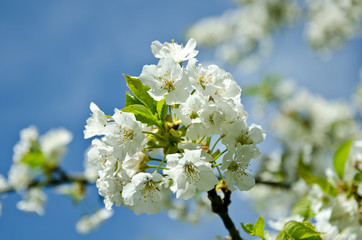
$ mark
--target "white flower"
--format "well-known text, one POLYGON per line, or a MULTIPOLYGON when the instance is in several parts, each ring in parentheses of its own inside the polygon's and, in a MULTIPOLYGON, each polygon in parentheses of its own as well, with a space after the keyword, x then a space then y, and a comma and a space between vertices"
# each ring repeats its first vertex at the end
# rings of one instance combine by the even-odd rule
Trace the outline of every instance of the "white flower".
POLYGON ((123 190, 122 195, 125 205, 134 211, 138 215, 142 213, 153 214, 158 213, 161 209, 161 187, 163 180, 162 174, 154 173, 146 173, 142 172, 137 174, 133 177, 131 182, 126 185, 123 190))
POLYGON ((198 54, 198 50, 194 50, 196 46, 196 42, 195 39, 191 38, 187 43, 185 47, 176 43, 175 44, 173 40, 171 44, 166 42, 162 44, 158 41, 154 41, 151 46, 152 52, 156 58, 171 58, 177 63, 185 61, 190 59, 194 57, 198 54))
POLYGON ((106 162, 107 167, 99 172, 99 179, 97 179, 96 185, 98 189, 99 194, 104 197, 104 201, 106 209, 111 209, 115 201, 117 207, 124 204, 122 194, 125 185, 131 180, 127 174, 124 169, 120 169, 120 162, 117 161, 115 165, 109 162, 106 162))
POLYGON ((67 130, 60 128, 61 129, 52 130, 48 132, 40 138, 40 141, 39 141, 42 152, 46 158, 47 162, 51 162, 55 164, 58 164, 66 150, 66 145, 69 144, 72 139, 72 133, 67 130))
POLYGON ((9 185, 13 187, 16 191, 20 191, 26 189, 30 183, 32 179, 32 178, 30 174, 30 170, 31 170, 29 166, 24 164, 13 164, 10 169, 8 175, 8 177, 9 185))
POLYGON ((13 161, 16 162, 20 162, 23 158, 29 151, 33 143, 37 141, 38 135, 38 131, 35 126, 31 126, 29 127, 24 129, 20 131, 20 141, 14 146, 14 150, 13 161))
POLYGON ((145 155, 143 151, 140 151, 130 158, 129 158, 123 162, 122 167, 127 173, 130 177, 132 177, 138 172, 139 172, 140 165, 144 159, 145 155))
POLYGON ((186 126, 193 123, 201 123, 200 114, 200 112, 204 106, 206 102, 206 101, 203 96, 195 92, 194 94, 189 96, 186 101, 186 102, 182 103, 178 108, 174 110, 176 114, 176 115, 186 126))
POLYGON ((251 189, 255 184, 255 180, 253 176, 248 173, 244 172, 249 165, 249 160, 244 160, 246 161, 239 161, 241 162, 233 161, 227 162, 225 165, 223 161, 223 165, 220 169, 227 170, 224 174, 225 176, 225 180, 227 185, 230 190, 235 190, 234 184, 238 186, 239 191, 246 191, 251 189))
POLYGON ((238 144, 245 145, 257 144, 263 141, 265 137, 265 133, 264 131, 259 125, 253 124, 248 128, 247 127, 246 122, 246 118, 243 118, 230 125, 229 125, 228 129, 225 130, 225 136, 222 140, 223 144, 231 148, 237 146, 238 144))
POLYGON ((44 215, 44 205, 47 199, 47 197, 45 193, 39 189, 37 188, 31 188, 26 194, 25 199, 17 203, 17 208, 20 210, 28 212, 35 212, 40 215, 44 215))
POLYGON ((186 75, 183 68, 180 67, 180 65, 169 58, 159 60, 158 65, 148 65, 144 66, 140 78, 141 82, 151 88, 148 92, 156 101, 159 101, 166 97, 166 102, 168 105, 181 103, 185 101, 189 95, 190 84, 186 75))
POLYGON ((211 167, 210 161, 212 161, 212 157, 201 149, 197 150, 189 150, 185 149, 184 156, 178 160, 178 155, 171 154, 167 156, 167 167, 171 169, 162 171, 168 175, 173 180, 174 184, 173 190, 176 191, 176 198, 188 199, 192 198, 195 194, 196 188, 200 191, 208 191, 214 187, 217 184, 218 180, 213 171, 211 167))
POLYGON ((97 211, 94 214, 90 215, 86 215, 84 216, 78 221, 76 225, 76 229, 79 233, 86 234, 98 227, 99 225, 108 219, 113 215, 113 210, 108 210, 103 208, 97 211))
POLYGON ((87 152, 87 158, 89 163, 94 166, 101 166, 107 161, 113 161, 113 162, 117 159, 112 155, 113 153, 113 147, 109 146, 100 140, 99 139, 95 139, 93 140, 92 141, 92 145, 87 152))
POLYGON ((106 125, 107 121, 107 119, 104 113, 99 108, 95 103, 91 102, 90 107, 90 109, 93 113, 91 117, 87 119, 87 124, 85 127, 84 133, 84 137, 85 139, 90 138, 97 135, 102 135, 104 134, 103 130, 106 125))
POLYGON ((130 157, 142 149, 142 145, 145 138, 145 136, 142 132, 142 126, 141 122, 137 121, 133 113, 122 112, 115 108, 115 112, 112 117, 114 121, 107 123, 104 131, 105 137, 105 142, 109 145, 113 147, 113 154, 116 159, 122 161, 126 158, 130 157))

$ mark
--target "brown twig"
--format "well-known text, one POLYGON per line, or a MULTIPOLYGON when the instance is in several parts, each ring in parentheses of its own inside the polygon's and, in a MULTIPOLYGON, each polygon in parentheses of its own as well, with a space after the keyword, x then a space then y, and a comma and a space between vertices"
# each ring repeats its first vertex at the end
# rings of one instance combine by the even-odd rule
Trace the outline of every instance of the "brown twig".
POLYGON ((231 191, 227 189, 222 189, 224 193, 224 199, 221 199, 221 197, 217 195, 215 188, 211 189, 213 190, 208 191, 208 198, 210 199, 213 212, 219 215, 223 222, 227 230, 228 230, 232 240, 244 240, 244 239, 240 237, 239 232, 235 227, 235 226, 228 213, 228 206, 229 206, 231 202, 230 198, 231 194, 231 191))

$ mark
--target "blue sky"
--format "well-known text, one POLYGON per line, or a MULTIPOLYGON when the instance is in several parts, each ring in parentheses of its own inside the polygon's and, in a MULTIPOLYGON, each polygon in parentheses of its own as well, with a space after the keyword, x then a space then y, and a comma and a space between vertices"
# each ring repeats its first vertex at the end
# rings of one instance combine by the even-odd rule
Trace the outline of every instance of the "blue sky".
MULTIPOLYGON (((139 75, 144 64, 157 63, 150 50, 150 43, 155 40, 162 42, 174 39, 179 42, 185 42, 183 35, 188 26, 203 17, 217 15, 233 6, 232 1, 215 0, 203 1, 186 0, 182 1, 140 0, 116 1, 74 0, 52 1, 43 0, 35 1, 2 0, 0 4, 0 109, 1 150, 0 174, 6 175, 12 162, 13 147, 19 139, 19 131, 30 125, 36 125, 42 134, 52 128, 65 127, 73 133, 74 137, 62 166, 73 173, 82 170, 84 152, 91 141, 83 140, 83 130, 86 118, 90 115, 89 104, 93 100, 105 113, 112 113, 115 107, 120 108, 124 106, 126 86, 122 74, 139 75)), ((92 188, 89 199, 81 205, 74 205, 70 199, 55 194, 48 189, 48 202, 45 216, 40 217, 18 211, 15 206, 20 197, 15 194, 9 194, 6 199, 0 199, 3 205, 3 213, 0 219, 0 231, 3 239, 49 239, 96 239, 100 238, 115 239, 212 239, 216 234, 227 235, 219 219, 207 220, 196 226, 171 220, 163 213, 149 216, 145 215, 138 216, 124 207, 116 208, 114 216, 97 230, 88 235, 78 235, 75 230, 75 224, 79 217, 101 205, 101 200, 93 187, 92 188)), ((302 25, 295 29, 279 33, 276 38, 274 51, 257 72, 252 74, 243 74, 229 66, 225 66, 226 70, 235 73, 235 77, 242 87, 244 83, 251 83, 267 73, 278 73, 295 79, 300 86, 304 86, 329 98, 347 98, 359 81, 359 70, 362 63, 362 40, 354 40, 348 43, 344 49, 336 52, 330 61, 324 62, 309 50, 302 38, 302 25)), ((250 204, 242 201, 235 196, 231 205, 231 214, 236 223, 256 221, 257 215, 252 212, 250 204)), ((211 55, 206 49, 200 48, 200 62, 211 55)))

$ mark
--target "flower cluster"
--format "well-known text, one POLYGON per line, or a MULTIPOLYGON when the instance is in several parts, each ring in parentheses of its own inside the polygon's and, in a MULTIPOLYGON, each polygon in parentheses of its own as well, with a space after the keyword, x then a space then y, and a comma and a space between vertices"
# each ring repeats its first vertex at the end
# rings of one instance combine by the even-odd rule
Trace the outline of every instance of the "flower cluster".
POLYGON ((159 212, 162 207, 162 198, 170 191, 176 194, 176 198, 185 199, 193 198, 198 192, 208 192, 222 179, 229 189, 246 191, 254 186, 255 180, 247 170, 251 159, 258 157, 260 153, 256 145, 264 140, 265 134, 261 127, 255 124, 248 126, 246 122, 248 115, 240 102, 241 89, 231 75, 216 65, 204 66, 197 63, 196 40, 190 39, 185 47, 174 42, 168 43, 153 42, 151 48, 155 57, 160 59, 157 65, 145 65, 139 77, 132 77, 125 75, 128 86, 133 94, 126 94, 126 107, 121 110, 115 108, 113 116, 105 115, 94 102, 89 106, 93 114, 87 121, 84 133, 85 139, 97 136, 102 137, 93 139, 91 147, 87 154, 89 163, 98 168, 98 178, 96 182, 100 195, 104 197, 104 202, 107 209, 111 208, 113 204, 126 206, 137 214, 146 213, 151 214, 159 212), (216 161, 223 156, 222 163, 216 161))
POLYGON ((300 10, 296 2, 287 0, 239 0, 240 4, 235 10, 230 10, 218 17, 212 17, 203 19, 191 27, 188 32, 188 36, 196 38, 201 44, 210 46, 217 45, 217 53, 222 60, 233 63, 238 62, 242 63, 242 67, 252 70, 258 65, 262 58, 268 56, 271 50, 272 44, 271 33, 279 28, 293 24, 298 18, 300 10))
POLYGON ((333 0, 313 0, 311 1, 307 1, 309 14, 308 25, 306 33, 309 41, 314 48, 322 52, 327 53, 336 48, 339 48, 345 41, 354 37, 359 30, 362 16, 362 1, 353 1, 349 0, 345 1, 333 0))
POLYGON ((296 26, 298 21, 303 19, 306 23, 305 35, 311 47, 319 53, 326 54, 341 47, 343 43, 357 36, 360 30, 362 14, 362 2, 350 0, 310 0, 303 4, 299 1, 291 0, 238 0, 236 9, 228 10, 220 16, 210 17, 202 19, 190 27, 187 33, 188 37, 194 37, 201 44, 207 46, 215 46, 217 56, 222 60, 231 63, 238 63, 245 69, 250 71, 258 67, 263 58, 269 56, 273 43, 273 37, 274 33, 290 26, 296 26))
POLYGON ((40 137, 38 131, 33 125, 20 131, 20 140, 14 147, 13 163, 9 171, 7 183, 5 179, 0 176, 0 192, 12 189, 23 195, 24 199, 16 204, 18 209, 29 212, 35 212, 40 215, 44 215, 44 207, 47 197, 45 193, 35 185, 39 180, 43 180, 44 176, 50 177, 57 169, 66 150, 66 145, 72 140, 72 134, 68 131, 62 128, 52 130, 40 137))

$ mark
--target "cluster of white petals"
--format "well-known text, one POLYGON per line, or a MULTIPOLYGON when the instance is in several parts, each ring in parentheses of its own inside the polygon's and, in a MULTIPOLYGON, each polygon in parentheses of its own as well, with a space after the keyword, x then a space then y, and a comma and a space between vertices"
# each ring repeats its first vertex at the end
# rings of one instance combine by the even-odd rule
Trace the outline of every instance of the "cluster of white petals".
POLYGON ((28 212, 35 212, 40 215, 44 215, 45 211, 44 210, 44 205, 47 199, 47 195, 38 188, 31 188, 25 195, 25 199, 17 203, 17 208, 20 210, 28 212))
POLYGON ((44 215, 44 206, 48 196, 39 188, 36 185, 44 180, 42 174, 47 173, 49 181, 51 173, 57 169, 66 151, 66 147, 72 139, 72 134, 68 131, 62 128, 57 129, 53 129, 41 136, 40 137, 36 127, 31 126, 20 131, 20 140, 14 147, 13 163, 10 168, 7 181, 4 177, 0 176, 0 190, 5 192, 14 190, 23 196, 23 200, 17 203, 17 209, 28 212, 34 212, 40 215, 44 215))
POLYGON ((79 233, 86 234, 98 227, 99 225, 108 219, 113 215, 113 211, 112 210, 108 210, 103 208, 95 212, 94 214, 90 215, 86 215, 81 218, 77 223, 76 225, 76 229, 79 233))
POLYGON ((110 210, 113 204, 126 206, 137 214, 145 213, 152 214, 159 212, 163 207, 175 213, 178 205, 167 203, 167 193, 174 192, 179 199, 190 199, 203 192, 212 190, 224 176, 229 189, 246 191, 254 187, 255 181, 248 169, 250 160, 259 156, 260 153, 256 145, 264 140, 265 134, 260 126, 253 124, 249 127, 246 122, 248 115, 240 101, 241 89, 231 74, 215 65, 205 67, 198 63, 195 57, 197 53, 195 39, 190 39, 185 47, 174 42, 162 44, 156 40, 151 47, 155 57, 160 59, 157 65, 145 65, 139 78, 131 77, 132 81, 139 81, 138 86, 145 85, 144 92, 140 94, 141 88, 137 89, 134 98, 135 105, 127 105, 124 111, 116 109, 113 116, 107 116, 92 102, 90 106, 93 115, 88 118, 84 133, 85 138, 100 136, 94 139, 87 154, 88 162, 94 169, 88 168, 90 173, 98 172, 96 183, 100 194, 104 199, 105 207, 110 210), (154 116, 148 115, 147 111, 153 111, 149 104, 155 104, 157 111, 154 116), (217 163, 217 159, 225 154, 222 163, 217 163), (211 140, 215 135, 218 139, 213 141, 214 146, 210 146, 211 140), (220 146, 223 151, 213 151, 220 146), (159 118, 149 123, 150 118, 159 118), (155 161, 158 165, 148 165, 155 161), (154 150, 162 148, 163 152, 154 150), (140 109, 133 112, 135 108, 140 109))
POLYGON ((306 34, 312 46, 322 52, 327 53, 336 48, 339 48, 347 40, 353 38, 360 29, 360 27, 362 16, 362 1, 344 0, 310 0, 307 1, 309 17, 306 34))
POLYGON ((295 1, 283 0, 256 0, 252 1, 246 0, 239 0, 240 4, 236 9, 227 11, 220 16, 205 18, 201 20, 192 26, 187 33, 188 37, 194 37, 200 44, 208 46, 217 46, 216 51, 218 56, 224 60, 233 63, 240 62, 241 66, 249 70, 253 69, 260 63, 261 59, 269 55, 272 46, 271 33, 276 29, 282 26, 287 26, 293 23, 298 19, 300 10, 295 1))

